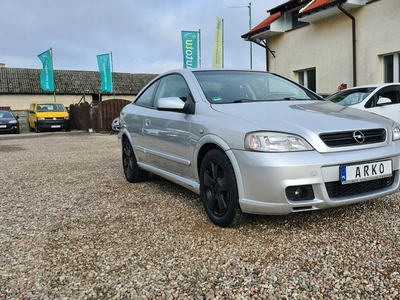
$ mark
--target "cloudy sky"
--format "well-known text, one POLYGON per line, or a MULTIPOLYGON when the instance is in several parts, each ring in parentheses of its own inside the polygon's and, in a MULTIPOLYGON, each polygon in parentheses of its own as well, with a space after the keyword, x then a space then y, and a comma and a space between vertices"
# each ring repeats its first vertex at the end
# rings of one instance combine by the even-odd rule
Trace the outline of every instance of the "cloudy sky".
MULTIPOLYGON (((201 64, 203 68, 211 67, 214 36, 217 16, 224 19, 224 65, 228 68, 250 68, 249 42, 244 41, 240 36, 248 32, 249 26, 249 0, 36 0, 1 0, 0 7, 0 63, 4 63, 7 67, 40 69, 42 66, 37 55, 51 48, 54 54, 54 69, 63 70, 97 70, 97 55, 112 52, 114 72, 139 73, 159 73, 184 66, 181 39, 181 30, 201 31, 201 64)), ((287 1, 288 0, 251 0, 252 28, 268 17, 267 11, 287 1)), ((265 69, 265 50, 261 47, 253 43, 253 69, 265 69)))

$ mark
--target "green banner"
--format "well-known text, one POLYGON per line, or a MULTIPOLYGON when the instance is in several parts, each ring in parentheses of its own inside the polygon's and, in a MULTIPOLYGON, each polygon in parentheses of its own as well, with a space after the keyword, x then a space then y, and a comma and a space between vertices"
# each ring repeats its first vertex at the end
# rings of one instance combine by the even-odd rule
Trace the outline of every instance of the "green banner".
POLYGON ((38 56, 41 61, 43 66, 43 70, 41 72, 40 76, 40 80, 41 88, 45 91, 54 91, 54 77, 53 70, 52 55, 51 50, 48 50, 44 52, 38 55, 38 56))
POLYGON ((97 58, 98 64, 101 80, 101 91, 104 92, 112 92, 113 88, 112 78, 111 61, 111 55, 109 53, 105 54, 97 55, 97 58))
POLYGON ((182 38, 183 56, 183 68, 197 68, 198 66, 198 39, 199 33, 196 31, 182 31, 181 34, 182 38))

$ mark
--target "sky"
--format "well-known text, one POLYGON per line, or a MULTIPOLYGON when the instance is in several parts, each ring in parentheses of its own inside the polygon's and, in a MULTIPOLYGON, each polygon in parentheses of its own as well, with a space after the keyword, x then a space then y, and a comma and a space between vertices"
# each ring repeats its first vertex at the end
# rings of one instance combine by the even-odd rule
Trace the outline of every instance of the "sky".
MULTIPOLYGON (((249 31, 249 0, 0 0, 0 62, 11 68, 24 68, 41 69, 42 65, 37 55, 52 48, 54 70, 73 70, 98 71, 97 54, 112 53, 114 72, 125 73, 162 73, 169 70, 183 68, 183 54, 181 36, 181 31, 200 31, 201 55, 201 68, 209 68, 212 64, 213 47, 216 23, 216 16, 224 20, 224 68, 250 69, 250 44, 240 37, 249 31)), ((252 0, 251 5, 251 24, 253 28, 269 16, 267 11, 287 1, 288 0, 252 0)), ((253 43, 252 49, 253 69, 265 70, 265 49, 253 43)))

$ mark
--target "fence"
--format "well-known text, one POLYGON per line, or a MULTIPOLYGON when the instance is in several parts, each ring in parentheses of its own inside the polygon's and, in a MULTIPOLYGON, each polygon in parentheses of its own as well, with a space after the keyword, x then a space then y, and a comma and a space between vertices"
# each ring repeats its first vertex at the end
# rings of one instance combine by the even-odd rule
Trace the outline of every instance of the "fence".
POLYGON ((119 116, 120 112, 123 107, 132 102, 127 100, 121 99, 114 99, 98 102, 92 102, 92 104, 85 102, 78 104, 70 105, 70 115, 71 129, 89 131, 87 130, 91 129, 96 132, 102 132, 111 130, 111 124, 113 119, 119 116))

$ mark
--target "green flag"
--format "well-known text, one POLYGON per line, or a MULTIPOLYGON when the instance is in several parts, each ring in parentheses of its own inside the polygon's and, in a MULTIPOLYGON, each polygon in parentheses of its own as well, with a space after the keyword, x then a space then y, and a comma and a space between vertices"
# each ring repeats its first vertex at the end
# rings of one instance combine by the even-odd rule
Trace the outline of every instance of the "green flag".
POLYGON ((54 91, 54 78, 53 71, 52 54, 51 49, 50 49, 38 55, 38 56, 41 61, 43 66, 43 70, 41 72, 40 76, 40 80, 41 88, 45 91, 54 91))
POLYGON ((112 92, 113 88, 112 81, 111 60, 110 54, 108 53, 106 54, 97 55, 97 58, 98 64, 101 80, 101 91, 104 92, 112 92))

